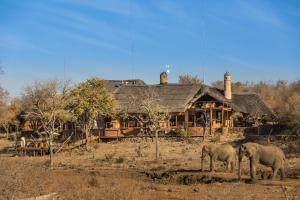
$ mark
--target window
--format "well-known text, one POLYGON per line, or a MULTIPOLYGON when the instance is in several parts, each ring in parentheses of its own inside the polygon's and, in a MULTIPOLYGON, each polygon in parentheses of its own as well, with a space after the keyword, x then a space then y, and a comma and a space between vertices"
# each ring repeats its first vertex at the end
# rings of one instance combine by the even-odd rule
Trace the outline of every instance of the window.
POLYGON ((173 127, 171 126, 175 127, 177 125, 176 122, 176 115, 171 115, 169 122, 170 120, 170 126, 173 127))
POLYGON ((132 117, 129 116, 128 118, 123 120, 122 123, 123 127, 127 128, 138 127, 138 122, 136 118, 132 117))
POLYGON ((183 115, 179 115, 178 114, 177 119, 178 126, 182 126, 183 128, 185 121, 185 116, 183 115))
POLYGON ((222 112, 220 111, 216 111, 216 121, 217 123, 221 123, 221 122, 222 118, 221 120, 222 116, 222 112))
POLYGON ((196 127, 204 127, 205 125, 205 119, 206 121, 205 117, 205 113, 201 112, 197 112, 195 118, 196 116, 196 127))
POLYGON ((188 127, 193 127, 194 125, 195 116, 190 114, 188 118, 188 127))

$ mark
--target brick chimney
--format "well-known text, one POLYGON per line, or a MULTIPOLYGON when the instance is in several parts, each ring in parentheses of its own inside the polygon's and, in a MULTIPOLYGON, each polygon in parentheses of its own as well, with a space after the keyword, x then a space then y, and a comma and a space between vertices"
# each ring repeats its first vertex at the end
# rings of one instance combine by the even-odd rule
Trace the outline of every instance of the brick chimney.
POLYGON ((167 72, 163 71, 160 75, 160 84, 167 84, 168 82, 168 76, 167 72))
POLYGON ((232 82, 231 75, 229 72, 226 72, 224 75, 224 94, 226 99, 230 100, 232 99, 232 95, 231 82, 232 82))

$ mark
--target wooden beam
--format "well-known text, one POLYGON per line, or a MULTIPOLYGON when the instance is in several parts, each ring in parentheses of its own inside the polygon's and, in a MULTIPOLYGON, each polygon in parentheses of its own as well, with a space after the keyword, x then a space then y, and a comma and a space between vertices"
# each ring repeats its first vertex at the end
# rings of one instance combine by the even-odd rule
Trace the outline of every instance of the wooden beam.
POLYGON ((226 119, 228 123, 227 122, 227 127, 229 127, 228 114, 228 109, 226 112, 226 119))
POLYGON ((222 129, 224 125, 224 109, 222 109, 221 113, 222 111, 221 117, 222 129))
POLYGON ((185 112, 185 118, 184 123, 185 121, 185 127, 187 131, 188 128, 188 122, 189 118, 188 120, 189 117, 187 109, 185 112))

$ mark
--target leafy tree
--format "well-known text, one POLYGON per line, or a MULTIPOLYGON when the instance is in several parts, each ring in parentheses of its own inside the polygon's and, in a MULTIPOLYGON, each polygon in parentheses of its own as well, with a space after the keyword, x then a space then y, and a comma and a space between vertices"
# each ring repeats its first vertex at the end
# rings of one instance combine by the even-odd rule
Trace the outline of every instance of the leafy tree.
POLYGON ((106 117, 115 115, 115 104, 112 96, 105 88, 105 81, 97 78, 93 78, 79 84, 72 89, 70 93, 71 97, 71 102, 70 100, 69 106, 77 121, 81 124, 86 136, 86 145, 88 145, 88 140, 90 133, 90 129, 93 127, 94 121, 101 117, 106 117))
POLYGON ((53 168, 53 141, 54 135, 57 131, 56 126, 60 119, 65 119, 65 116, 71 114, 65 108, 68 101, 68 93, 67 88, 68 84, 54 80, 50 81, 37 81, 33 84, 26 87, 22 96, 25 104, 26 112, 27 117, 34 118, 39 121, 43 128, 47 136, 49 142, 50 152, 50 167, 53 168))
POLYGON ((194 76, 189 74, 185 74, 183 75, 179 75, 179 83, 182 84, 203 84, 203 80, 201 80, 198 76, 194 76))

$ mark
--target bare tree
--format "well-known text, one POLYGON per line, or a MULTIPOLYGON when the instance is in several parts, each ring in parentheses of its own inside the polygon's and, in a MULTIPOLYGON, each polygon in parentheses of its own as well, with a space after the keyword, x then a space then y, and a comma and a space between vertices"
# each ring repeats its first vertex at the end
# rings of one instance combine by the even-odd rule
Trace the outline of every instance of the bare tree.
POLYGON ((212 84, 211 85, 216 88, 220 89, 224 89, 224 82, 220 80, 219 80, 212 82, 212 84))
POLYGON ((11 124, 16 116, 14 112, 10 106, 10 100, 9 93, 1 87, 0 88, 0 124, 1 126, 5 131, 8 139, 9 132, 9 128, 11 124))
POLYGON ((158 94, 155 90, 155 88, 149 87, 145 87, 138 90, 136 94, 130 96, 130 99, 128 107, 127 105, 128 110, 124 112, 126 113, 132 117, 136 118, 139 123, 144 127, 146 127, 151 130, 150 131, 155 133, 156 143, 156 159, 159 159, 159 148, 158 135, 158 131, 160 127, 160 121, 164 121, 169 119, 169 113, 168 109, 164 106, 161 105, 161 100, 158 94), (130 108, 134 108, 134 113, 129 113, 130 108))
POLYGON ((68 84, 64 82, 61 82, 54 80, 50 81, 37 81, 33 84, 26 87, 23 94, 23 99, 26 99, 26 115, 29 117, 33 117, 39 120, 47 136, 49 144, 50 152, 50 167, 53 168, 53 141, 54 135, 56 131, 56 126, 59 120, 65 117, 65 115, 69 115, 69 112, 65 109, 68 98, 67 88, 68 84))
POLYGON ((179 75, 179 81, 177 81, 181 84, 203 84, 203 80, 201 80, 198 76, 194 76, 189 74, 185 74, 183 75, 179 75))

